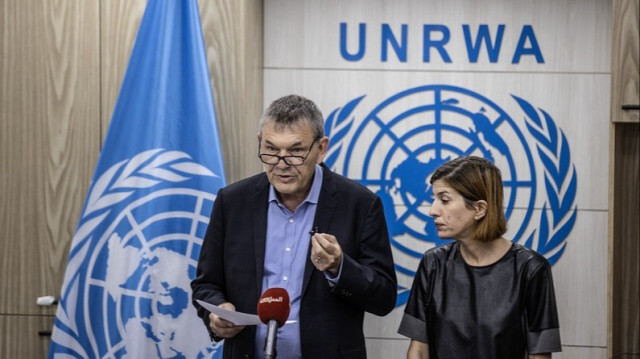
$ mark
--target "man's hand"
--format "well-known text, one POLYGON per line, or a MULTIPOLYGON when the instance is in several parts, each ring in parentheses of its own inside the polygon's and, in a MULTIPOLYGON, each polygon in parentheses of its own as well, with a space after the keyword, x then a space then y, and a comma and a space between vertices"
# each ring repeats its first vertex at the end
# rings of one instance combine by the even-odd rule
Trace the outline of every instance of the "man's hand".
POLYGON ((342 250, 336 238, 330 234, 316 233, 311 238, 311 245, 312 245, 310 258, 316 268, 321 271, 329 271, 334 277, 338 275, 342 260, 342 250))
MULTIPOLYGON (((234 336, 242 330, 246 326, 238 326, 228 321, 223 319, 216 315, 210 312, 209 316, 210 324, 210 328, 216 336, 224 338, 230 338, 234 336)), ((227 302, 219 305, 219 307, 225 309, 235 311, 235 306, 231 303, 227 302)))

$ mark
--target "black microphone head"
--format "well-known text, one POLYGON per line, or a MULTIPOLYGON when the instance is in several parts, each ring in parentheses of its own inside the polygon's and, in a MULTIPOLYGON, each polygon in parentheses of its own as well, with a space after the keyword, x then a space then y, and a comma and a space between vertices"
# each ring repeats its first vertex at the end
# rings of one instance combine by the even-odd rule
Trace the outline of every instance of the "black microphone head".
POLYGON ((257 311, 261 321, 266 324, 271 320, 276 320, 279 326, 283 326, 288 318, 290 311, 290 299, 287 291, 283 288, 269 288, 263 293, 258 302, 257 311))

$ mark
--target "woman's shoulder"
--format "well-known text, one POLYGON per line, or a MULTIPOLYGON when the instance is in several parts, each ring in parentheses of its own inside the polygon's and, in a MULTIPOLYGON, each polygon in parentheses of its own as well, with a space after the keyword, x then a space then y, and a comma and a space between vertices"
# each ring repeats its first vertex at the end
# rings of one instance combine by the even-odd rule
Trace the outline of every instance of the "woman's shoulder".
POLYGON ((527 267, 531 270, 536 270, 540 268, 550 268, 550 264, 545 257, 534 250, 517 243, 513 243, 512 250, 517 261, 521 263, 527 267))
POLYGON ((440 258, 444 259, 447 258, 457 250, 458 243, 456 241, 452 241, 452 242, 440 245, 430 249, 425 252, 423 257, 431 259, 440 258))

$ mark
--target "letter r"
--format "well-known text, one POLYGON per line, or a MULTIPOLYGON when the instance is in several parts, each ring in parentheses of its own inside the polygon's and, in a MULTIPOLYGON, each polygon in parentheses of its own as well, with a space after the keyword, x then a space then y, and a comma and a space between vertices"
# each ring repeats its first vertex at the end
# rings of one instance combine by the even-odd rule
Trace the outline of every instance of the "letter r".
POLYGON ((448 63, 452 62, 444 46, 449 42, 450 37, 450 33, 448 28, 444 25, 428 24, 423 25, 423 62, 430 62, 430 49, 433 47, 438 51, 444 62, 448 63), (439 40, 432 40, 431 35, 432 32, 439 32, 442 34, 442 38, 439 40))

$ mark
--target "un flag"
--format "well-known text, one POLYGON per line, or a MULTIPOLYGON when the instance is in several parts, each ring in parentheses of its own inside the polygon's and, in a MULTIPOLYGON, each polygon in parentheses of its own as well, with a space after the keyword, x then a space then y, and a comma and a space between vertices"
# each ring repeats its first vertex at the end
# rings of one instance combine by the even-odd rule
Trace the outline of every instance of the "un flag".
POLYGON ((190 287, 215 194, 225 183, 213 101, 203 41, 197 1, 168 1, 150 0, 145 11, 110 125, 72 244, 55 321, 49 357, 80 358, 210 358, 218 355, 218 346, 212 344, 202 323, 189 303, 190 287))

